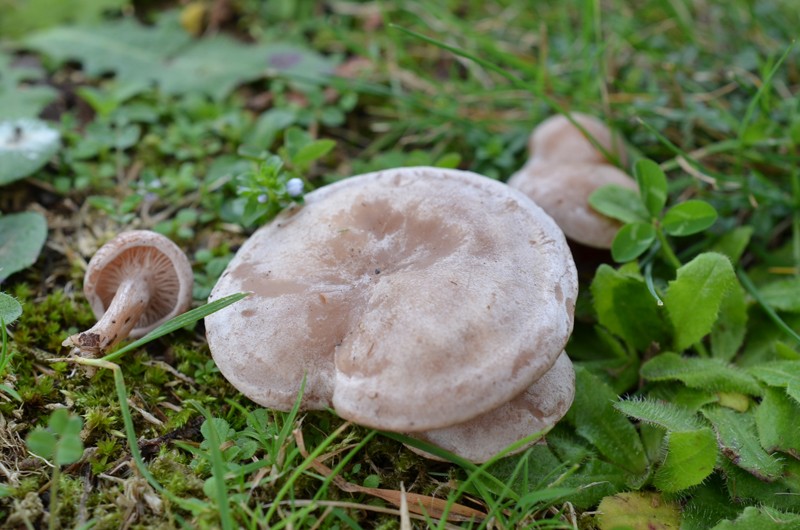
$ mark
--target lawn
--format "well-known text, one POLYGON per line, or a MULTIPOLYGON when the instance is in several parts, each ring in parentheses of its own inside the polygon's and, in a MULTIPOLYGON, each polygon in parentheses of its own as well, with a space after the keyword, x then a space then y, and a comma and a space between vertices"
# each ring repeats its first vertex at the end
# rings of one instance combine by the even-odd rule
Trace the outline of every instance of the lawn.
POLYGON ((210 0, 176 2, 112 0, 0 0, 0 525, 4 528, 435 528, 725 529, 800 528, 800 156, 800 53, 795 42, 800 14, 793 0, 619 0, 404 2, 210 0), (638 192, 604 188, 591 197, 591 205, 622 224, 610 252, 571 242, 579 280, 574 329, 566 348, 575 368, 576 396, 568 413, 537 445, 477 465, 408 436, 356 426, 328 410, 266 410, 243 395, 224 378, 210 355, 203 318, 242 298, 207 300, 220 275, 249 236, 287 208, 302 209, 304 193, 359 174, 409 165, 468 170, 504 183, 527 162, 528 135, 547 116, 575 111, 598 117, 625 140, 619 168, 636 178, 638 192), (103 245, 125 230, 155 230, 184 250, 193 272, 191 310, 138 341, 125 341, 94 358, 74 358, 61 342, 97 321, 82 288, 89 259, 103 245), (405 445, 437 453, 444 461, 424 459, 405 445))

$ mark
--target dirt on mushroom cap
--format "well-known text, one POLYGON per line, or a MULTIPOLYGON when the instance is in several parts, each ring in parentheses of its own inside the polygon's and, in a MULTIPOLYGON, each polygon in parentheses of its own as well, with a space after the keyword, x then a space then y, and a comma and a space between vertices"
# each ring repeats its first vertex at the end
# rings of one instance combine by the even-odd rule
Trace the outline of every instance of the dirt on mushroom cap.
POLYGON ((306 381, 303 405, 308 409, 333 405, 341 416, 372 427, 401 431, 425 430, 460 423, 500 405, 523 391, 553 364, 570 334, 577 288, 576 271, 562 233, 545 213, 525 196, 498 182, 471 173, 431 168, 404 168, 350 178, 307 195, 305 206, 285 212, 246 241, 211 294, 212 300, 240 290, 253 291, 255 295, 206 319, 209 344, 221 372, 248 397, 265 406, 287 410, 295 400, 304 377, 306 381))

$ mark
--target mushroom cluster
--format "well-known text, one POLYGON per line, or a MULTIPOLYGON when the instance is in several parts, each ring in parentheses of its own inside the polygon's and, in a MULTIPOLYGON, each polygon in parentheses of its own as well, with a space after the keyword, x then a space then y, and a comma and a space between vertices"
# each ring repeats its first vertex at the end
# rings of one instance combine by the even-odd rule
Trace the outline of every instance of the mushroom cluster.
POLYGON ((135 230, 121 233, 98 250, 89 262, 84 279, 84 293, 98 321, 91 329, 68 337, 62 344, 67 347, 74 347, 82 356, 95 357, 127 337, 139 338, 186 310, 191 302, 193 275, 188 259, 178 246, 164 236, 157 233, 143 230, 135 230))
MULTIPOLYGON (((531 198, 553 218, 569 239, 590 247, 608 249, 620 227, 620 223, 597 212, 589 205, 588 198, 597 188, 609 184, 616 185, 636 191, 636 183, 631 177, 613 165, 587 138, 581 131, 563 115, 556 115, 545 120, 533 131, 529 143, 530 157, 526 165, 508 179, 508 185, 521 191, 531 198)), ((593 117, 573 112, 570 116, 601 146, 624 165, 626 158, 623 141, 618 135, 612 133, 605 124, 593 117)))
POLYGON ((534 202, 506 185, 472 173, 432 168, 402 168, 353 177, 306 194, 304 206, 292 206, 252 235, 235 256, 211 293, 210 301, 244 290, 254 294, 206 318, 207 341, 219 370, 241 392, 263 406, 286 411, 292 408, 305 381, 301 404, 304 409, 334 408, 341 417, 372 428, 409 433, 476 462, 484 461, 515 440, 547 430, 566 413, 574 394, 574 372, 563 349, 572 330, 577 281, 575 266, 561 230, 534 202))

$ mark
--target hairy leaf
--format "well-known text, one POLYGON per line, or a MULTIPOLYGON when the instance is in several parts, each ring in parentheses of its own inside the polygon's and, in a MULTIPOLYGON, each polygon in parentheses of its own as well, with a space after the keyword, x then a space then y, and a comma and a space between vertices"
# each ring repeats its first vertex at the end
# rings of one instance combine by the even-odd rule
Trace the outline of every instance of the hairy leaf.
POLYGON ((720 464, 727 479, 726 483, 731 498, 751 504, 763 504, 780 509, 797 510, 797 500, 800 495, 800 461, 789 458, 784 460, 785 468, 784 477, 771 481, 764 481, 726 459, 721 459, 720 464))
POLYGON ((652 216, 658 216, 666 203, 667 197, 667 180, 663 171, 657 163, 648 159, 639 159, 634 166, 634 174, 640 190, 641 198, 652 216))
POLYGON ((45 217, 36 212, 24 212, 0 217, 0 281, 17 272, 33 264, 37 259, 47 237, 47 227, 45 217))
POLYGON ((739 508, 732 502, 720 473, 714 473, 702 484, 694 488, 690 497, 686 499, 682 512, 683 517, 681 530, 707 530, 724 519, 734 519, 739 513, 739 508))
POLYGON ((746 394, 758 396, 762 394, 763 390, 756 380, 750 375, 734 366, 716 359, 707 359, 692 357, 682 357, 670 351, 659 355, 644 364, 641 369, 641 374, 644 378, 655 381, 678 380, 690 387, 719 392, 740 392, 746 394))
POLYGON ((749 369, 750 373, 760 380, 769 385, 785 388, 788 395, 800 404, 800 361, 774 361, 755 366, 749 369))
POLYGON ((612 184, 603 186, 595 190, 590 196, 588 200, 591 207, 602 214, 625 223, 642 222, 647 222, 650 218, 649 213, 642 202, 639 196, 635 191, 612 184))
POLYGON ((682 351, 710 333, 716 320, 723 300, 737 280, 732 266, 727 257, 717 253, 702 253, 685 265, 678 269, 676 279, 670 282, 664 301, 668 314, 673 325, 675 346, 677 350, 682 351))
POLYGON ((733 521, 729 520, 723 521, 712 528, 712 530, 770 530, 781 529, 800 528, 800 515, 795 513, 781 512, 772 508, 766 507, 757 507, 747 506, 743 511, 741 515, 733 521))
POLYGON ((650 399, 644 398, 619 401, 614 405, 616 409, 628 416, 641 421, 662 427, 669 431, 693 431, 703 427, 703 423, 697 415, 690 410, 666 401, 657 401, 650 399))
POLYGON ((696 430, 671 432, 667 436, 667 453, 665 459, 656 472, 653 485, 665 492, 677 492, 702 483, 713 471, 717 460, 718 450, 716 437, 709 427, 705 427, 696 430))
POLYGON ((756 424, 761 445, 769 452, 782 451, 790 454, 794 457, 800 459, 800 431, 797 427, 797 421, 800 417, 800 403, 790 399, 781 389, 771 387, 766 390, 764 397, 754 412, 756 424))
POLYGON ((666 339, 665 325, 655 299, 650 295, 643 280, 620 272, 605 264, 598 268, 591 286, 591 291, 599 323, 640 351, 644 351, 652 342, 663 343, 666 339))
POLYGON ((597 525, 600 530, 612 530, 624 528, 631 530, 676 530, 680 528, 681 517, 680 508, 677 503, 668 501, 658 493, 650 492, 627 492, 604 498, 599 505, 596 520, 597 525))
POLYGON ((576 366, 576 391, 575 400, 566 417, 569 422, 574 426, 577 433, 597 447, 598 451, 610 461, 628 472, 630 476, 629 481, 636 481, 646 473, 648 465, 647 459, 640 438, 633 425, 625 418, 616 412, 613 405, 617 398, 616 393, 601 380, 580 366, 576 366))
POLYGON ((737 353, 744 341, 747 330, 748 313, 744 290, 736 281, 722 300, 717 320, 713 325, 711 332, 711 352, 713 357, 730 362, 737 353))
POLYGON ((751 413, 742 413, 721 407, 709 407, 702 411, 713 425, 716 432, 721 450, 733 463, 757 477, 763 480, 774 480, 781 476, 783 468, 780 462, 768 454, 762 447, 755 433, 756 429, 755 420, 751 413))

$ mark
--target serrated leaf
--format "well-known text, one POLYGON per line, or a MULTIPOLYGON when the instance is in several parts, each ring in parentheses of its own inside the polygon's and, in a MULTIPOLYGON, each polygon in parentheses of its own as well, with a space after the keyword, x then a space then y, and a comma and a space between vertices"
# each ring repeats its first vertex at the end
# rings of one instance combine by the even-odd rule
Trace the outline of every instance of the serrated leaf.
POLYGON ((764 302, 775 309, 780 311, 795 312, 800 312, 800 278, 796 277, 792 277, 784 279, 773 281, 759 288, 759 292, 764 302))
POLYGON ((615 261, 622 263, 634 260, 649 249, 656 237, 656 231, 652 224, 641 222, 632 222, 624 225, 617 233, 612 243, 611 250, 612 256, 615 261))
POLYGON ((644 398, 619 401, 614 404, 615 408, 629 417, 651 424, 659 426, 669 431, 692 431, 700 429, 704 426, 703 422, 698 418, 697 414, 686 408, 664 401, 657 401, 650 399, 644 398))
POLYGON ((712 406, 701 411, 712 424, 717 435, 718 442, 723 454, 739 467, 745 470, 762 480, 768 481, 777 479, 781 476, 783 469, 781 462, 769 455, 761 446, 757 436, 755 421, 751 413, 741 413, 725 408, 712 406))
POLYGON ((640 222, 647 222, 650 218, 648 212, 637 193, 633 190, 612 184, 601 187, 597 189, 590 195, 588 200, 591 207, 600 213, 608 217, 619 220, 625 223, 640 222))
POLYGON ((643 351, 654 342, 663 343, 666 339, 666 331, 664 321, 656 301, 649 293, 643 280, 620 272, 604 264, 598 268, 591 285, 592 296, 599 323, 616 335, 623 339, 639 351, 643 351))
POLYGON ((624 492, 603 499, 597 509, 596 523, 600 530, 618 530, 622 529, 631 530, 676 530, 680 529, 681 516, 679 504, 665 500, 659 493, 649 492, 624 492))
POLYGON ((781 512, 772 508, 766 507, 755 507, 749 506, 744 508, 742 514, 733 521, 729 520, 723 521, 714 526, 711 530, 758 530, 795 529, 800 528, 800 515, 793 513, 781 512))
POLYGON ((60 133, 41 120, 27 118, 0 122, 0 186, 28 176, 34 173, 48 162, 58 150, 60 146, 60 133))
POLYGON ((667 234, 674 236, 688 236, 705 230, 714 224, 717 218, 717 212, 710 204, 699 200, 689 200, 671 208, 666 212, 662 221, 662 227, 667 234))
POLYGON ((716 437, 710 428, 705 427, 697 430, 680 432, 672 432, 667 434, 667 453, 665 459, 659 467, 654 478, 654 486, 665 492, 676 492, 681 491, 701 483, 713 472, 717 460, 718 450, 716 437))
POLYGON ((737 353, 744 341, 747 330, 748 313, 744 289, 738 282, 734 282, 731 288, 722 300, 717 319, 713 325, 710 339, 712 357, 728 361, 732 359, 737 353))
POLYGON ((637 480, 646 473, 648 466, 647 459, 640 438, 633 425, 625 418, 616 412, 613 405, 617 398, 616 393, 601 380, 580 366, 576 366, 576 390, 575 399, 566 417, 578 434, 596 446, 599 452, 611 462, 628 472, 631 480, 637 480))
POLYGON ((643 364, 640 372, 643 378, 654 381, 678 380, 690 387, 718 392, 739 392, 760 397, 763 391, 756 380, 750 375, 734 366, 719 360, 691 357, 683 357, 671 352, 665 352, 655 357, 643 364))
POLYGON ((22 313, 22 306, 15 298, 5 293, 0 292, 0 320, 6 325, 13 323, 22 313))
POLYGON ((800 404, 790 398, 780 389, 771 387, 767 389, 761 402, 755 410, 754 415, 760 441, 763 448, 769 452, 782 451, 790 454, 794 457, 800 459, 800 431, 795 424, 800 416, 800 404))
POLYGON ((634 166, 634 174, 640 190, 641 199, 653 217, 657 217, 667 202, 667 180, 665 174, 658 164, 651 160, 647 159, 639 159, 634 166))
POLYGON ((680 351, 699 341, 712 330, 724 298, 737 281, 733 268, 727 257, 717 253, 703 253, 678 269, 677 278, 669 283, 669 288, 663 300, 673 326, 675 348, 680 351))
POLYGON ((750 373, 760 380, 769 385, 785 388, 788 395, 800 404, 800 361, 774 361, 755 366, 749 369, 750 373))
POLYGON ((25 269, 36 261, 47 237, 47 227, 45 218, 41 214, 34 212, 24 212, 0 217, 0 282, 15 272, 25 269))

